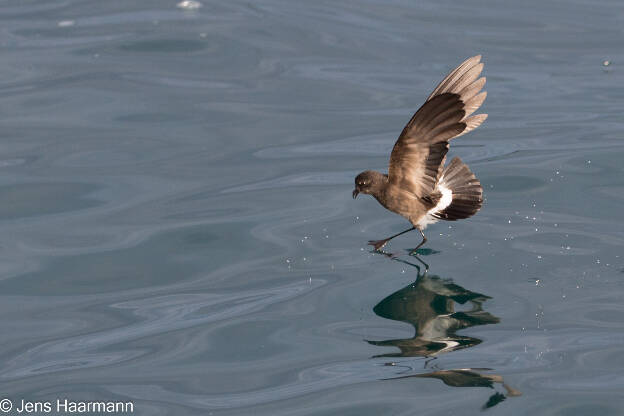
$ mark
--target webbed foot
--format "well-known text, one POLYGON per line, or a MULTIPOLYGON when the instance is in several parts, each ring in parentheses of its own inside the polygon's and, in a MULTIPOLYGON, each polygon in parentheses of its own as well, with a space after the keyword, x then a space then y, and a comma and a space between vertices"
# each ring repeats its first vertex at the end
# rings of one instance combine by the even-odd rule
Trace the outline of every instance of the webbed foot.
POLYGON ((389 240, 385 239, 386 240, 370 240, 368 241, 368 245, 370 245, 374 247, 374 249, 378 251, 386 245, 389 240))

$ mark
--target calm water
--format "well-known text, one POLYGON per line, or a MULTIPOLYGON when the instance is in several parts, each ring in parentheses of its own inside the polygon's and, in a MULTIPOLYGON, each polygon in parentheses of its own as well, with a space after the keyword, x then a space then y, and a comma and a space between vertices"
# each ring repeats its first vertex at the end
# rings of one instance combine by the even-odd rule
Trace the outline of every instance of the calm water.
MULTIPOLYGON (((173 1, 13 1, 0 4, 0 335, 0 392, 13 400, 132 400, 137 415, 444 415, 487 414, 618 415, 624 411, 624 167, 624 17, 620 1, 448 1, 206 1, 198 11, 183 10, 173 1), (395 260, 370 253, 365 241, 403 230, 408 222, 384 210, 372 198, 351 199, 354 175, 367 168, 385 169, 390 150, 401 128, 444 74, 467 57, 482 52, 489 95, 483 110, 491 116, 481 128, 453 143, 451 154, 467 161, 486 188, 486 206, 468 221, 436 224, 428 229, 427 275, 417 260, 404 255, 395 260)), ((395 239, 387 249, 401 253, 420 242, 417 234, 395 239)))

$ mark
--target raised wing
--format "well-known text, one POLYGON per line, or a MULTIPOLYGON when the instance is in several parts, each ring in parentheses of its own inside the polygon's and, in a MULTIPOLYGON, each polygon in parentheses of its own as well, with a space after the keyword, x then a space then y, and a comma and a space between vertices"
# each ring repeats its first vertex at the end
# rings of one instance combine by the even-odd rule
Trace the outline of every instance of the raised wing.
POLYGON ((481 105, 486 97, 486 92, 480 92, 486 81, 485 77, 478 78, 483 68, 480 55, 466 60, 455 69, 436 87, 423 106, 417 111, 406 125, 394 146, 391 156, 388 176, 390 182, 410 191, 420 197, 428 196, 434 189, 443 167, 450 140, 476 128, 487 118, 487 114, 472 115, 481 105))

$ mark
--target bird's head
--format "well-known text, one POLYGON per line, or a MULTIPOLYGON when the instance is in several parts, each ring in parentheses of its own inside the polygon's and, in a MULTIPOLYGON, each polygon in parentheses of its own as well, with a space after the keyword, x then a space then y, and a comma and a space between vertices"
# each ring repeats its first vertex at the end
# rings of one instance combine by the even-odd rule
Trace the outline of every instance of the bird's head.
POLYGON ((383 184, 387 180, 387 176, 379 172, 373 171, 364 171, 358 175, 355 179, 355 188, 352 193, 354 200, 359 193, 370 194, 376 195, 375 193, 383 184))

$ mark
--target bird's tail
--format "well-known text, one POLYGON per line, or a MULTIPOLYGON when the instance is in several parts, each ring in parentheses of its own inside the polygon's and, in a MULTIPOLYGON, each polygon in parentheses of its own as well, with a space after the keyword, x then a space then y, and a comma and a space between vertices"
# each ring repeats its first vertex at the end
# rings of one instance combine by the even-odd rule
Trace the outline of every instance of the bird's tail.
POLYGON ((433 216, 440 219, 451 221, 467 218, 475 214, 481 208, 483 200, 483 190, 479 181, 476 177, 470 170, 467 165, 462 162, 460 158, 455 157, 444 170, 436 187, 450 189, 452 192, 452 198, 450 204, 440 211, 433 213, 433 216))

